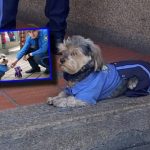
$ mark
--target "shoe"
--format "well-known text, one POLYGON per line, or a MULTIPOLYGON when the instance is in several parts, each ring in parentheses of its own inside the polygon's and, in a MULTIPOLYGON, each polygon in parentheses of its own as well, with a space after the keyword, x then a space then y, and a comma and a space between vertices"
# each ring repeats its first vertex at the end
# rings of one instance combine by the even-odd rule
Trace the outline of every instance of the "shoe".
POLYGON ((43 72, 46 74, 49 74, 50 73, 49 69, 47 69, 43 72))
POLYGON ((24 72, 27 73, 31 73, 40 72, 41 71, 40 68, 34 69, 33 68, 24 72))

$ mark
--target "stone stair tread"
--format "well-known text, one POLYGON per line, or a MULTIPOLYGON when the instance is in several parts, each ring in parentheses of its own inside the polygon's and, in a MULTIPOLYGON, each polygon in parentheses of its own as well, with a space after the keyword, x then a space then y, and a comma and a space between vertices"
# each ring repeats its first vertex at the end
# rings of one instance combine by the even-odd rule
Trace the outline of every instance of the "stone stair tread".
POLYGON ((19 107, 15 109, 7 110, 0 112, 0 147, 7 150, 11 145, 11 150, 25 150, 27 149, 32 150, 36 149, 53 150, 78 150, 83 149, 88 150, 117 150, 122 148, 127 149, 132 148, 141 146, 145 144, 150 144, 150 134, 149 123, 150 114, 148 113, 150 110, 150 102, 149 100, 150 96, 146 96, 148 97, 132 98, 120 97, 115 99, 107 100, 99 102, 97 105, 93 106, 82 107, 76 108, 66 108, 64 109, 46 105, 47 104, 41 104, 30 106, 19 107))

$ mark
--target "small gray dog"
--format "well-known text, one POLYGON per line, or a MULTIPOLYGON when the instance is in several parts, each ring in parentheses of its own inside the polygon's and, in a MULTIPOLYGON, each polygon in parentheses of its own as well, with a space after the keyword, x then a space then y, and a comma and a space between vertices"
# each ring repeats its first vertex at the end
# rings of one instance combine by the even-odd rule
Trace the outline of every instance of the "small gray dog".
POLYGON ((64 74, 64 79, 68 82, 68 86, 58 96, 54 97, 49 97, 47 103, 59 107, 67 107, 84 106, 88 104, 95 104, 101 100, 111 98, 117 97, 121 95, 134 96, 139 96, 148 95, 150 92, 150 64, 147 62, 135 60, 131 61, 126 61, 116 62, 109 64, 105 64, 102 57, 100 48, 92 41, 90 39, 86 39, 80 36, 73 36, 69 38, 59 45, 60 55, 61 53, 60 60, 60 67, 64 74))
POLYGON ((9 70, 9 67, 7 66, 8 62, 8 59, 6 55, 4 54, 0 54, 0 81, 3 76, 4 76, 5 72, 9 70))

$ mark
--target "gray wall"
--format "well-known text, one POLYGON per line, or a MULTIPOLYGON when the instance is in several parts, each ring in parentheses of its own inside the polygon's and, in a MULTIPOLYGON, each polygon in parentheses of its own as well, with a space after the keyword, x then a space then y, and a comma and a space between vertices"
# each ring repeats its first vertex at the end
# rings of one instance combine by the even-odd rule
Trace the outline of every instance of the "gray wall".
MULTIPOLYGON (((70 13, 68 19, 68 34, 80 34, 84 36, 89 37, 95 40, 95 41, 99 41, 112 44, 117 46, 121 46, 144 53, 150 54, 150 0, 70 0, 70 13)), ((21 0, 19 7, 18 19, 25 21, 29 23, 34 23, 38 24, 43 27, 46 22, 46 19, 44 15, 44 2, 40 0, 25 0, 21 0)))

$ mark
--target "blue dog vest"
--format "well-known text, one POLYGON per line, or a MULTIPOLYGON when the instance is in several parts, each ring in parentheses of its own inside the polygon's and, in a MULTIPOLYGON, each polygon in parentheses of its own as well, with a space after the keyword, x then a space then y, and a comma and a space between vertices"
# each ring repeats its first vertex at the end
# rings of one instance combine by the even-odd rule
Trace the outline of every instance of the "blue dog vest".
POLYGON ((0 75, 6 74, 5 73, 7 70, 8 72, 8 68, 7 65, 0 65, 0 75))
POLYGON ((121 84, 122 80, 122 79, 119 75, 114 65, 109 64, 109 65, 106 66, 109 67, 105 70, 94 72, 93 72, 87 77, 81 81, 74 85, 75 86, 65 88, 65 91, 67 95, 71 95, 78 99, 86 102, 90 104, 96 104, 97 101, 99 101, 103 99, 110 98, 113 91, 121 84))
POLYGON ((93 72, 87 77, 74 85, 75 86, 65 88, 65 91, 67 95, 69 95, 73 96, 78 99, 86 102, 90 104, 96 104, 96 102, 101 101, 99 100, 111 98, 113 92, 121 85, 124 80, 127 80, 133 77, 135 77, 138 79, 138 83, 135 89, 131 90, 130 89, 126 89, 126 93, 125 91, 126 96, 133 96, 131 97, 138 96, 144 96, 149 94, 150 92, 150 65, 148 62, 133 60, 135 61, 125 61, 117 62, 110 64, 107 65, 108 68, 105 70, 94 72, 93 72))
POLYGON ((128 61, 122 61, 113 63, 115 66, 120 76, 125 79, 129 79, 133 77, 136 77, 138 79, 138 83, 135 89, 131 90, 128 89, 126 92, 126 96, 133 97, 140 96, 144 96, 149 94, 150 92, 149 93, 150 85, 150 63, 144 61, 138 60, 132 60, 128 61))

